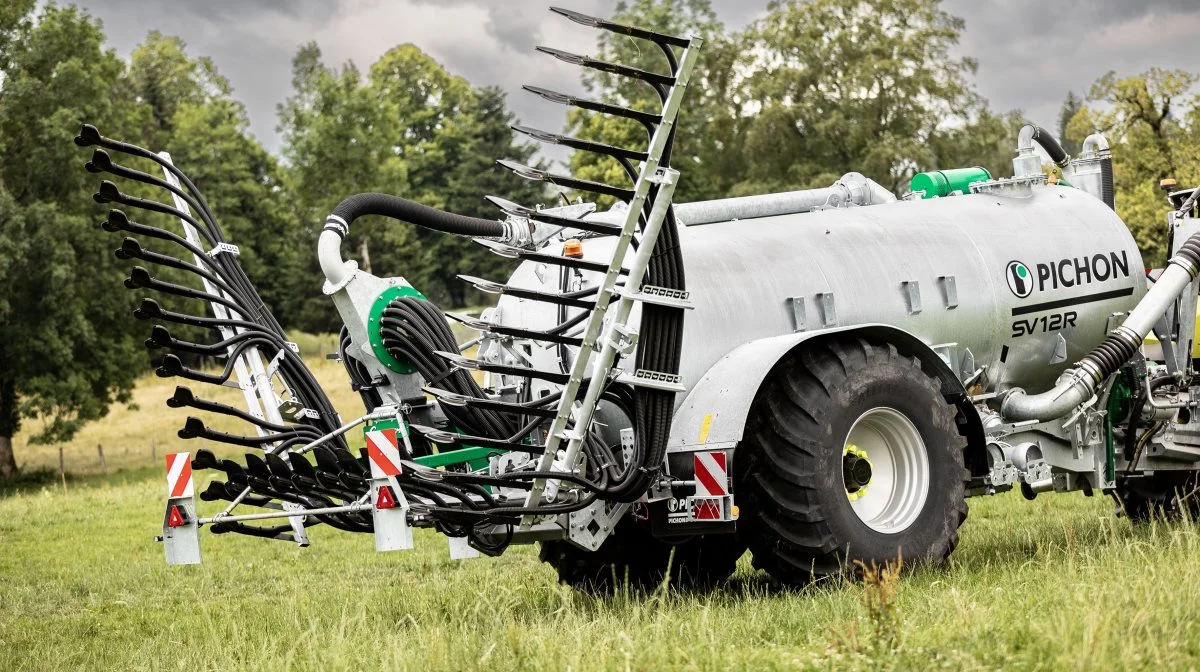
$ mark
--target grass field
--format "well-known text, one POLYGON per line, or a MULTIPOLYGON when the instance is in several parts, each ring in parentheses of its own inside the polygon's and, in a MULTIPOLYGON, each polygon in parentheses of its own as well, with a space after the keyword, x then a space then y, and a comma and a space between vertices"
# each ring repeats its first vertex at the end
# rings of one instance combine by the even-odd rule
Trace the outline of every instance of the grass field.
MULTIPOLYGON (((831 584, 800 591, 776 591, 744 558, 733 582, 712 594, 681 594, 665 586, 653 595, 594 599, 562 588, 531 547, 515 547, 501 558, 451 562, 443 538, 420 530, 414 552, 375 554, 371 537, 316 528, 311 548, 202 532, 203 566, 167 568, 156 542, 164 491, 161 468, 140 452, 154 435, 159 454, 176 447, 169 439, 181 419, 159 411, 173 384, 144 379, 135 397, 141 411, 119 409, 68 447, 68 468, 79 472, 64 489, 55 479, 0 491, 0 669, 417 669, 421 670, 772 669, 1195 669, 1200 663, 1200 526, 1185 522, 1137 528, 1113 516, 1109 501, 1077 495, 1042 496, 1032 503, 1013 495, 973 500, 960 547, 948 565, 904 574, 897 580, 831 584), (96 441, 139 448, 128 453, 109 452, 109 475, 94 473, 96 441)), ((18 457, 28 468, 57 466, 57 448, 17 444, 18 457)), ((332 389, 343 390, 340 372, 333 364, 316 363, 317 376, 332 389)), ((357 411, 347 394, 334 397, 345 415, 357 411)))

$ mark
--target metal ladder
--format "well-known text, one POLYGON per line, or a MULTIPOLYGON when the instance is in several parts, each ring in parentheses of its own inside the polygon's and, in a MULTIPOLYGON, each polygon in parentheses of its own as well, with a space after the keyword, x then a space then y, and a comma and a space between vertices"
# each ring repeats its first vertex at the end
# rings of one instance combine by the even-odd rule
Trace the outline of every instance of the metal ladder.
MULTIPOLYGON (((598 402, 621 356, 633 354, 638 342, 638 332, 629 319, 635 302, 681 309, 691 308, 686 291, 642 284, 663 224, 668 215, 679 172, 663 165, 663 156, 669 156, 679 109, 702 44, 702 38, 670 36, 554 7, 550 10, 580 24, 653 42, 664 52, 672 73, 667 75, 544 47, 536 49, 561 61, 644 82, 658 93, 662 108, 655 114, 530 86, 523 88, 550 101, 597 113, 616 116, 642 123, 650 137, 647 149, 638 151, 520 126, 513 129, 539 141, 602 154, 619 162, 633 181, 632 187, 621 187, 562 175, 510 161, 497 162, 524 178, 588 192, 612 196, 629 204, 624 222, 619 226, 560 217, 492 196, 487 199, 514 218, 596 232, 617 237, 611 258, 605 263, 546 254, 487 240, 476 241, 501 256, 604 273, 578 344, 580 351, 567 374, 490 363, 442 352, 450 362, 466 368, 551 381, 564 386, 536 470, 570 473, 575 469, 598 402), (622 266, 640 222, 642 226, 637 249, 628 268, 622 266), (618 279, 625 276, 624 287, 618 287, 618 279)), ((615 378, 622 383, 675 393, 683 391, 679 375, 638 369, 615 378)), ((579 307, 579 300, 513 288, 472 277, 461 278, 491 293, 507 293, 529 299, 579 307)), ((528 509, 553 501, 562 482, 556 478, 536 479, 524 503, 528 509)), ((470 326, 497 334, 505 333, 504 327, 477 320, 470 326)), ((525 515, 519 529, 527 532, 540 516, 525 515)), ((468 443, 483 437, 457 437, 468 443)), ((541 340, 537 333, 526 333, 530 337, 541 340)))

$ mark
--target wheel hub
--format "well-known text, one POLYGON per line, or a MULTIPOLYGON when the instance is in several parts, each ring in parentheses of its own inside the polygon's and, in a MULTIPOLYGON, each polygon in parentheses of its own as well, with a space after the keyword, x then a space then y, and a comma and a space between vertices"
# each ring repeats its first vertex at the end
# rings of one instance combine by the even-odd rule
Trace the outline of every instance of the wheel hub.
POLYGON ((920 515, 929 493, 931 477, 928 455, 920 432, 909 418, 893 408, 879 407, 867 411, 854 422, 846 438, 842 461, 842 478, 851 508, 861 521, 874 531, 886 534, 898 533, 910 527, 920 515))
POLYGON ((871 464, 865 451, 859 450, 855 445, 847 445, 843 457, 843 478, 847 493, 852 500, 865 493, 866 487, 870 484, 873 473, 871 464))

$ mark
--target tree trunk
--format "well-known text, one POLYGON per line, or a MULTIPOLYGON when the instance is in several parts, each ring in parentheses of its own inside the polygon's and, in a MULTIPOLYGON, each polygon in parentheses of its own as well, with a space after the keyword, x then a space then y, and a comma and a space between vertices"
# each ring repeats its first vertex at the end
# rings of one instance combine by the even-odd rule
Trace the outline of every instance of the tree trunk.
POLYGON ((360 255, 361 259, 360 264, 360 268, 367 273, 372 273, 369 249, 369 238, 365 235, 361 238, 360 249, 360 255))
POLYGON ((12 447, 11 437, 5 436, 0 436, 0 478, 9 478, 13 476, 17 473, 17 467, 12 447))
POLYGON ((0 379, 0 478, 9 478, 17 474, 17 466, 12 447, 12 437, 18 428, 19 418, 17 411, 17 396, 15 388, 15 382, 11 380, 0 379))

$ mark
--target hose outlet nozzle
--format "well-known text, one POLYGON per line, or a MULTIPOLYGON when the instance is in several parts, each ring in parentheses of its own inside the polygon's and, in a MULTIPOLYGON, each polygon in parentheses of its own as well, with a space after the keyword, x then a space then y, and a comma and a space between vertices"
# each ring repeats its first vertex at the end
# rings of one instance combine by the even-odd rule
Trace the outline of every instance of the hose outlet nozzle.
POLYGON ((173 396, 166 401, 167 405, 172 408, 180 408, 190 406, 195 400, 194 392, 185 386, 177 386, 173 396))
POLYGON ((114 202, 118 202, 124 200, 124 196, 114 182, 107 180, 103 180, 100 184, 99 190, 93 195, 93 199, 98 203, 104 204, 114 202))
POLYGON ((97 148, 94 151, 90 161, 85 165, 85 169, 92 173, 110 172, 113 167, 111 156, 103 149, 97 148))
POLYGON ((106 220, 101 223, 101 227, 108 232, 115 232, 127 229, 129 224, 128 216, 122 211, 118 209, 111 209, 106 220))
POLYGON ((177 434, 182 439, 189 439, 196 438, 203 435, 207 432, 206 426, 201 419, 190 415, 186 420, 184 427, 179 430, 177 434))
POLYGON ((153 279, 146 268, 138 266, 131 268, 130 277, 124 281, 124 286, 128 289, 138 289, 150 287, 153 283, 153 279))
POLYGON ((115 252, 115 256, 119 259, 123 260, 138 259, 142 258, 143 254, 143 250, 139 241, 131 237, 127 237, 123 239, 120 249, 119 247, 115 252))
POLYGON ((154 299, 145 298, 134 312, 135 319, 143 320, 161 317, 162 313, 161 306, 154 299))
POLYGON ((88 124, 83 124, 78 135, 74 139, 75 144, 81 147, 93 146, 101 143, 103 137, 95 126, 88 124))
POLYGON ((152 327, 151 335, 145 342, 146 347, 152 350, 170 347, 173 345, 173 339, 169 331, 165 326, 160 325, 156 325, 152 327))
POLYGON ((177 376, 184 372, 184 367, 180 359, 175 354, 168 354, 163 357, 159 367, 156 370, 156 374, 160 377, 164 378, 177 376))

